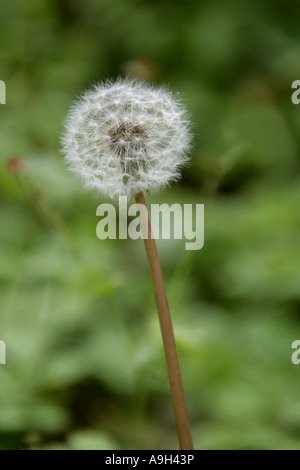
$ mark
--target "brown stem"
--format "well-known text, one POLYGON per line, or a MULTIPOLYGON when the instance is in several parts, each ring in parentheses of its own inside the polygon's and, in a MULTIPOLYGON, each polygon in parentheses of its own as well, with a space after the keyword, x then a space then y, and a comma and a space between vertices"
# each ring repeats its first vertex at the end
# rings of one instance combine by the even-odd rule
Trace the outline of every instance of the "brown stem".
POLYGON ((174 411, 179 441, 181 450, 193 450, 193 446, 189 420, 184 391, 179 362, 177 352, 171 317, 161 267, 155 241, 152 235, 151 224, 145 199, 143 193, 141 192, 136 195, 136 203, 145 206, 146 211, 140 211, 140 217, 145 246, 150 267, 154 289, 157 308, 158 312, 164 347, 168 371, 174 411))

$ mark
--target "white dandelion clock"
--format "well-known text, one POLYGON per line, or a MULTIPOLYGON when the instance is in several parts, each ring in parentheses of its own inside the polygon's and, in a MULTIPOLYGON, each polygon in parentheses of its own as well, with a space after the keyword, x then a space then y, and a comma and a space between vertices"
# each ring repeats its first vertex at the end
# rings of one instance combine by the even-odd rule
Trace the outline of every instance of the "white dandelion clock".
POLYGON ((72 107, 65 123, 65 132, 62 139, 63 153, 70 169, 74 174, 80 177, 85 187, 93 189, 114 199, 120 196, 130 197, 139 192, 159 189, 180 176, 180 169, 186 161, 191 139, 187 114, 181 103, 169 92, 162 88, 155 88, 143 82, 127 80, 118 80, 114 82, 105 82, 84 93, 80 100, 72 107))
POLYGON ((169 92, 162 88, 155 88, 143 82, 127 80, 118 80, 114 82, 105 82, 86 92, 82 97, 71 109, 66 121, 66 128, 62 141, 65 158, 72 172, 81 178, 85 187, 93 189, 114 199, 122 196, 135 197, 139 213, 141 227, 152 277, 167 366, 177 431, 181 450, 192 450, 193 446, 188 413, 169 307, 161 268, 144 195, 145 191, 157 190, 180 177, 180 169, 186 161, 191 139, 187 114, 181 103, 169 92))

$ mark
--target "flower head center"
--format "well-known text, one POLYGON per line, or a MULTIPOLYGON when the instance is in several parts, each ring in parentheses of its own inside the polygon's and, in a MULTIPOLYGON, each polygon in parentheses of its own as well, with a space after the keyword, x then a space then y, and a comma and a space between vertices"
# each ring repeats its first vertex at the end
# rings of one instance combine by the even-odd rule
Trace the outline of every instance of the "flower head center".
POLYGON ((122 156, 124 156, 132 152, 136 152, 141 150, 145 148, 147 139, 147 134, 143 126, 130 123, 131 122, 122 122, 119 124, 109 129, 108 133, 109 137, 109 145, 111 150, 122 156))

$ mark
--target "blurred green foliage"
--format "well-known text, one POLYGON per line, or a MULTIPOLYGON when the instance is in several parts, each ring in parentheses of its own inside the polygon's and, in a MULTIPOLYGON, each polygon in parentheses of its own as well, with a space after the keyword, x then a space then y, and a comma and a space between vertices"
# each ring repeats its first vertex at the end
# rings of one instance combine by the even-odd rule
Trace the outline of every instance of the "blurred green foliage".
POLYGON ((300 77, 299 2, 278 0, 185 0, 35 0, 2 2, 0 22, 0 78, 7 84, 7 104, 0 107, 0 243, 0 337, 7 345, 7 366, 0 366, 0 449, 176 449, 177 443, 162 346, 148 269, 142 242, 97 240, 95 232, 98 198, 85 192, 66 170, 59 152, 59 137, 68 107, 79 92, 98 80, 127 74, 167 85, 182 94, 191 114, 195 136, 191 167, 185 171, 182 183, 149 200, 155 202, 206 203, 205 248, 197 253, 184 251, 184 241, 163 241, 158 244, 166 279, 190 411, 196 449, 299 449, 300 425, 299 369, 291 363, 291 342, 300 337, 299 164, 300 108, 291 104, 291 83, 300 77))

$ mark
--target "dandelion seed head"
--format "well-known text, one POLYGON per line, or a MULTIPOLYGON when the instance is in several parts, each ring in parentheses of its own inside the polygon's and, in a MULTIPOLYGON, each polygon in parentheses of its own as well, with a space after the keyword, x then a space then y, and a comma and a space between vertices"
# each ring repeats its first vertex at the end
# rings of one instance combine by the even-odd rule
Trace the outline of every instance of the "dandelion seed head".
POLYGON ((120 79, 114 82, 105 82, 84 93, 80 100, 73 105, 66 120, 64 134, 62 138, 62 152, 71 171, 82 179, 84 186, 114 199, 120 196, 132 197, 137 192, 156 190, 179 178, 182 166, 187 161, 191 138, 187 114, 180 101, 164 88, 155 88, 143 82, 120 79))

